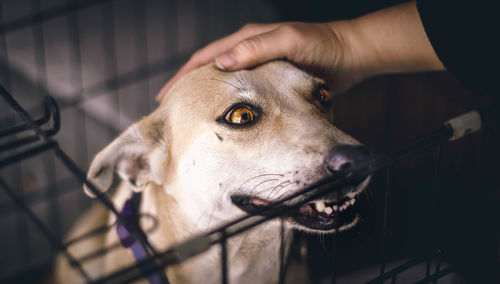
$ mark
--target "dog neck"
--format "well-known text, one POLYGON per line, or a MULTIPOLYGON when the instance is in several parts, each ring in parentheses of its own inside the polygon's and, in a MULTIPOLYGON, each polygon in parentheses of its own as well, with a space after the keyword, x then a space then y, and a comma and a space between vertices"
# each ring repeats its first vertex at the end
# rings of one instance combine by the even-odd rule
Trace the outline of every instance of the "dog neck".
MULTIPOLYGON (((263 225, 232 238, 228 242, 228 256, 230 260, 229 277, 232 283, 276 283, 279 270, 280 226, 278 221, 271 221, 263 225), (261 279, 256 279, 256 274, 261 279)), ((169 190, 167 194, 162 187, 152 186, 143 192, 143 199, 141 203, 141 212, 150 214, 157 217, 159 222, 159 228, 148 235, 150 242, 160 250, 165 250, 175 244, 183 241, 218 225, 220 220, 212 220, 212 225, 198 225, 202 222, 192 218, 193 212, 186 214, 185 209, 179 204, 184 204, 183 196, 174 189, 169 190)), ((220 252, 219 247, 215 246, 205 253, 189 260, 185 264, 167 269, 168 278, 173 283, 221 283, 220 252)), ((284 237, 288 245, 290 238, 290 230, 286 228, 284 237)))

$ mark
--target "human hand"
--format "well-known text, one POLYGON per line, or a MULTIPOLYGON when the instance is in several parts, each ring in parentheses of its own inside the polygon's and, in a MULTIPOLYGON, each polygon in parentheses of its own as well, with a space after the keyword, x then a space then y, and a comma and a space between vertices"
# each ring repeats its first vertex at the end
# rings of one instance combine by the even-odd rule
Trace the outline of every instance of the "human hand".
POLYGON ((185 74, 198 67, 214 61, 216 66, 223 70, 232 71, 247 68, 275 59, 287 59, 298 66, 315 74, 329 81, 332 93, 336 93, 349 87, 363 78, 362 74, 354 74, 346 62, 353 62, 345 59, 349 57, 349 49, 346 44, 336 31, 336 27, 342 25, 342 22, 326 23, 308 23, 290 22, 288 23, 262 24, 248 24, 238 31, 208 45, 195 53, 190 59, 164 87, 157 97, 158 102, 172 85, 185 74), (346 74, 342 71, 347 71, 352 74, 346 74))
POLYGON ((300 67, 326 80, 329 84, 331 93, 336 94, 369 77, 381 74, 415 72, 445 69, 435 53, 427 37, 418 13, 415 1, 411 1, 371 13, 355 19, 325 23, 305 23, 295 22, 268 24, 248 24, 235 33, 214 42, 196 52, 191 58, 163 88, 157 97, 159 102, 173 84, 185 74, 198 67, 214 61, 216 66, 223 70, 232 71, 250 67, 275 59, 286 59, 300 67))

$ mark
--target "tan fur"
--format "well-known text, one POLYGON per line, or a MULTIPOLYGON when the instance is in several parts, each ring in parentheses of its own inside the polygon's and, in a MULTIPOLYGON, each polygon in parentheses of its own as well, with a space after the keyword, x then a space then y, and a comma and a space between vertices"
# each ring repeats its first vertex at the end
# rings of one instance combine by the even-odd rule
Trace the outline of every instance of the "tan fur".
MULTIPOLYGON (((73 228, 66 237, 67 240, 72 240, 102 226, 107 225, 107 221, 108 211, 102 206, 95 204, 76 222, 73 228)), ((73 256, 79 259, 91 252, 96 248, 101 248, 105 240, 105 236, 101 234, 91 238, 86 238, 83 242, 78 242, 68 248, 68 252, 73 256)), ((77 271, 71 268, 70 264, 64 256, 61 255, 57 258, 56 265, 55 277, 58 283, 63 283, 70 278, 75 283, 79 282, 82 283, 81 278, 77 271)), ((83 268, 87 271, 91 272, 90 277, 97 277, 102 274, 101 262, 99 260, 84 264, 83 268)))
MULTIPOLYGON (((318 80, 286 62, 271 62, 255 69, 229 73, 218 70, 211 64, 191 72, 174 85, 154 112, 132 126, 96 156, 89 170, 88 178, 104 192, 109 188, 115 170, 125 180, 111 198, 114 204, 119 210, 132 191, 143 191, 141 212, 157 217, 159 228, 147 234, 150 242, 161 251, 196 234, 205 232, 244 213, 232 204, 229 197, 235 192, 255 189, 264 182, 251 180, 261 174, 272 174, 277 176, 276 180, 266 180, 274 190, 262 193, 275 200, 318 180, 325 175, 319 170, 328 151, 337 144, 360 144, 330 124, 332 112, 322 113, 315 105, 310 93, 318 80), (235 129, 217 121, 231 105, 243 101, 250 101, 261 108, 262 113, 255 125, 245 129, 235 129)), ((280 231, 279 221, 272 221, 229 240, 230 277, 231 283, 276 283, 278 275, 280 231)), ((181 265, 169 267, 166 272, 171 283, 220 283, 220 247, 214 246, 206 253, 191 259, 181 265)), ((104 255, 88 268, 93 276, 103 276, 135 262, 130 250, 121 248, 104 255)), ((78 221, 70 234, 70 238, 88 231, 99 224, 113 224, 115 219, 110 212, 94 208, 78 221)), ((78 258, 87 253, 119 243, 116 232, 112 230, 101 238, 71 248, 71 252, 78 258)), ((79 283, 69 266, 59 259, 56 273, 59 283, 79 283)), ((291 224, 286 225, 286 240, 290 238, 291 224)), ((143 229, 152 226, 145 218, 141 224, 143 229)), ((87 187, 87 194, 94 195, 87 187)))

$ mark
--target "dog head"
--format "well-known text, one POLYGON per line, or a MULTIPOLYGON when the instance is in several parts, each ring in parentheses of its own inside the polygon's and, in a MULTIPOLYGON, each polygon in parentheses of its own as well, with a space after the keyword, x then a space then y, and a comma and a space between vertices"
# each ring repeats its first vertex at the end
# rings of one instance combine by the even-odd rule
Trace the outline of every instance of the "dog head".
MULTIPOLYGON (((96 156, 87 177, 103 191, 110 186, 115 171, 136 190, 141 190, 153 184, 162 186, 167 194, 175 196, 188 217, 195 221, 205 216, 219 220, 229 220, 244 211, 253 212, 257 209, 269 207, 275 202, 321 179, 353 166, 367 159, 368 155, 361 144, 329 123, 333 118, 328 88, 324 82, 283 61, 274 61, 253 69, 234 72, 222 72, 208 65, 191 72, 174 85, 154 112, 133 125, 96 156)), ((367 185, 368 179, 347 187, 303 206, 287 219, 289 224, 304 230, 323 232, 346 229, 354 225, 359 218, 350 211, 356 197, 367 185), (340 224, 334 224, 335 215, 339 217, 340 224)))

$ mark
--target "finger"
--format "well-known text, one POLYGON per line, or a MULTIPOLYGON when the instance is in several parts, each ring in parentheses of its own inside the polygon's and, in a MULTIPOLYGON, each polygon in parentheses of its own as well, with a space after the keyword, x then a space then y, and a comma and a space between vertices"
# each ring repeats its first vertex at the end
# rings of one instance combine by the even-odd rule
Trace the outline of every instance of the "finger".
POLYGON ((221 39, 215 41, 196 52, 190 59, 166 84, 155 99, 160 102, 164 95, 172 86, 176 82, 184 75, 192 70, 209 63, 213 61, 215 57, 232 47, 244 39, 260 33, 266 32, 275 28, 280 24, 278 23, 274 24, 248 24, 238 31, 221 39))
POLYGON ((191 70, 197 67, 193 64, 195 63, 187 64, 190 62, 188 62, 164 85, 156 97, 156 102, 161 102, 161 101, 165 95, 175 82, 177 82, 180 78, 191 70))
POLYGON ((215 62, 218 67, 225 70, 236 70, 250 67, 275 59, 280 59, 287 58, 293 60, 294 54, 296 53, 298 42, 300 36, 294 28, 284 25, 276 28, 268 32, 262 33, 246 39, 240 42, 232 48, 219 56, 215 58, 215 62))
POLYGON ((247 38, 263 33, 270 31, 282 24, 276 23, 274 24, 248 24, 238 31, 230 35, 215 41, 195 53, 191 59, 192 63, 197 63, 197 67, 208 63, 214 60, 214 58, 237 44, 247 38))

